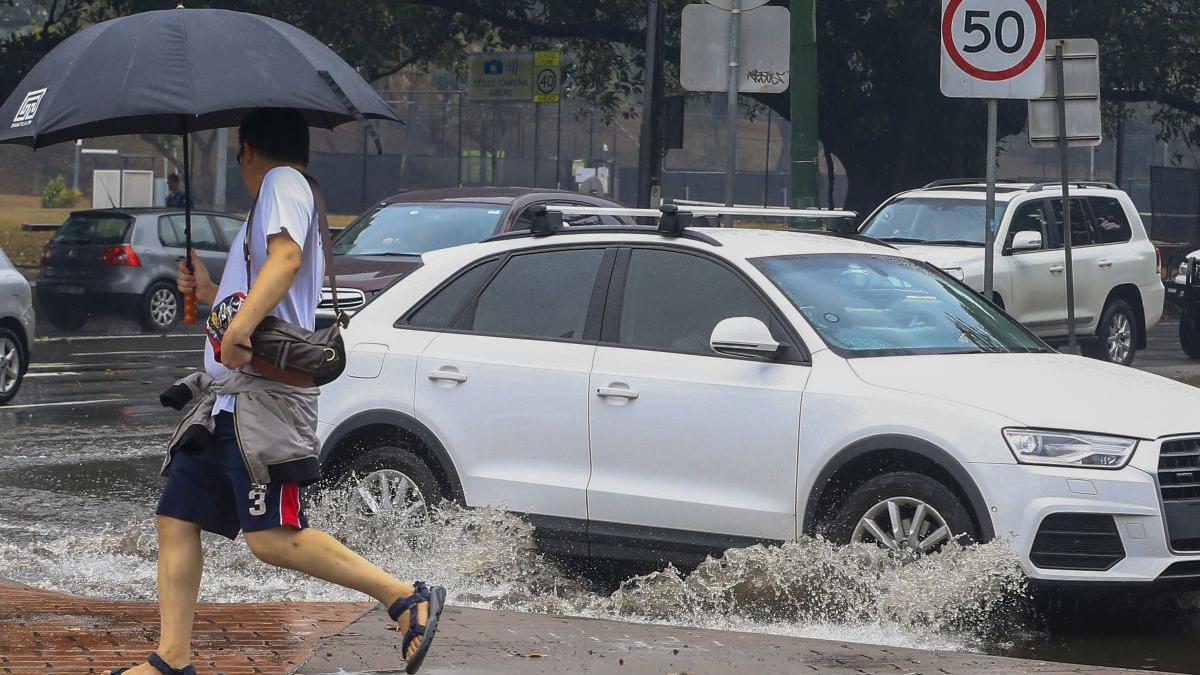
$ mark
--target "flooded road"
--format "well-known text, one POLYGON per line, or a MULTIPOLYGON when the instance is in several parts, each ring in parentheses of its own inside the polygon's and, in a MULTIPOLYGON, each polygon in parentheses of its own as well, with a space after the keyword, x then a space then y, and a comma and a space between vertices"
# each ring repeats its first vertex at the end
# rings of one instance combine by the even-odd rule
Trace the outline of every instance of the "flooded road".
MULTIPOLYGON (((426 530, 401 522, 348 523, 340 517, 340 494, 320 496, 309 511, 313 523, 336 534, 379 565, 405 578, 431 578, 450 587, 454 604, 876 643, 908 647, 971 650, 1052 660, 1200 673, 1200 609, 1194 595, 1125 600, 1060 598, 1050 603, 1033 601, 1014 557, 1003 542, 930 557, 900 568, 875 549, 836 548, 816 540, 737 550, 686 574, 670 568, 627 579, 619 569, 581 575, 575 566, 551 560, 534 550, 531 526, 499 511, 444 508, 426 530)), ((0 410, 0 578, 86 595, 128 599, 154 598, 155 552, 152 513, 162 483, 158 474, 163 444, 179 418, 157 406, 156 394, 199 362, 197 336, 39 343, 33 374, 15 405, 0 410)), ((240 543, 205 536, 206 566, 201 598, 214 601, 361 599, 357 595, 262 565, 240 543)))

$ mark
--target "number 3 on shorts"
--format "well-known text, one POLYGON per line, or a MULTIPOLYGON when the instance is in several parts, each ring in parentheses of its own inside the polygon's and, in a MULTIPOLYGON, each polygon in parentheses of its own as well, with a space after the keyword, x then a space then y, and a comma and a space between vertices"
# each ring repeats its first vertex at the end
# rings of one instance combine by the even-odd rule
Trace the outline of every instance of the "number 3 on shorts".
POLYGON ((257 489, 251 489, 248 496, 252 503, 249 509, 250 515, 257 516, 261 516, 265 514, 267 510, 266 499, 267 494, 265 490, 257 489))

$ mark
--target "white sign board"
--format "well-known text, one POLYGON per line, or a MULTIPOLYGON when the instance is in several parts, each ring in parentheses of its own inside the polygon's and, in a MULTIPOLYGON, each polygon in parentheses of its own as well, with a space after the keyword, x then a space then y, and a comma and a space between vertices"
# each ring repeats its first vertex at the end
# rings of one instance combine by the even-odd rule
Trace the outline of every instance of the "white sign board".
POLYGON ((1032 99, 1042 96, 1045 80, 1045 63, 1042 57, 1046 36, 1046 0, 942 0, 941 47, 941 91, 947 97, 1005 99, 1032 99))
POLYGON ((1045 89, 1043 97, 1029 102, 1029 136, 1031 145, 1036 148, 1051 148, 1057 146, 1059 139, 1058 89, 1055 56, 1056 46, 1061 42, 1064 47, 1064 72, 1067 138, 1068 147, 1092 147, 1102 143, 1102 128, 1099 59, 1099 44, 1093 39, 1050 40, 1045 47, 1045 89))
MULTIPOLYGON (((741 12, 741 28, 739 40, 739 93, 780 93, 787 90, 790 82, 790 11, 785 7, 767 6, 741 12)), ((730 12, 709 4, 690 4, 682 12, 680 83, 687 91, 728 92, 730 12)))
POLYGON ((154 206, 154 175, 153 171, 137 170, 95 170, 93 174, 92 207, 98 209, 128 207, 147 207, 154 206))

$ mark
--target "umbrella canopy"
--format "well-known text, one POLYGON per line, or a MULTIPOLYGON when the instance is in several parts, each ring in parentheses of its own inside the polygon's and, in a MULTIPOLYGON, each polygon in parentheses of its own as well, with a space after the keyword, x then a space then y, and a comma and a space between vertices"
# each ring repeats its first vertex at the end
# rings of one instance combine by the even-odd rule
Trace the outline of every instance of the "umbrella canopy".
POLYGON ((81 138, 129 134, 181 134, 208 129, 237 126, 244 114, 258 107, 298 108, 313 127, 331 128, 359 118, 401 121, 369 84, 336 53, 300 29, 271 18, 227 10, 184 8, 140 13, 93 25, 64 40, 36 65, 0 108, 0 143, 16 143, 36 148, 81 138))

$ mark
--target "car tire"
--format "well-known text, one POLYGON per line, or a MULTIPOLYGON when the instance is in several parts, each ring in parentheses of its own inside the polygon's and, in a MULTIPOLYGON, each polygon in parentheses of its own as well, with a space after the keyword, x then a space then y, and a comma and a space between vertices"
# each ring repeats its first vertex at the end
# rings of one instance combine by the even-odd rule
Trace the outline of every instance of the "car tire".
POLYGON ((363 452, 350 461, 336 481, 336 487, 356 486, 345 516, 367 518, 386 510, 392 510, 398 506, 406 510, 409 516, 428 516, 429 510, 443 500, 441 487, 434 474, 422 459, 405 447, 384 445, 363 452), (395 497, 403 497, 404 502, 398 505, 395 497))
POLYGON ((1200 317, 1193 310, 1185 309, 1180 317, 1179 336, 1181 347, 1189 359, 1200 359, 1200 317))
POLYGON ((928 553, 939 549, 953 540, 965 545, 979 540, 978 530, 967 508, 957 495, 939 481, 918 473, 901 471, 884 474, 868 480, 853 491, 824 530, 827 537, 838 544, 873 543, 899 554, 928 553), (889 527, 891 504, 896 504, 903 532, 900 537, 891 536, 893 528, 889 527), (873 521, 880 532, 874 533, 866 522, 873 521), (921 521, 913 532, 913 520, 919 517, 921 521))
POLYGON ((1103 312, 1096 332, 1097 342, 1086 351, 1090 356, 1119 365, 1129 366, 1133 364, 1136 354, 1138 337, 1137 316, 1128 303, 1119 298, 1109 301, 1103 312))
POLYGON ((179 323, 182 313, 182 297, 174 285, 167 282, 160 281, 152 284, 142 297, 140 304, 138 321, 145 330, 153 332, 162 332, 170 329, 179 323))
POLYGON ((80 305, 63 304, 45 308, 45 315, 52 326, 63 331, 76 331, 82 328, 88 321, 90 317, 80 305))
POLYGON ((8 328, 0 327, 0 405, 6 404, 15 398, 20 388, 26 371, 28 367, 28 353, 18 335, 8 328))

